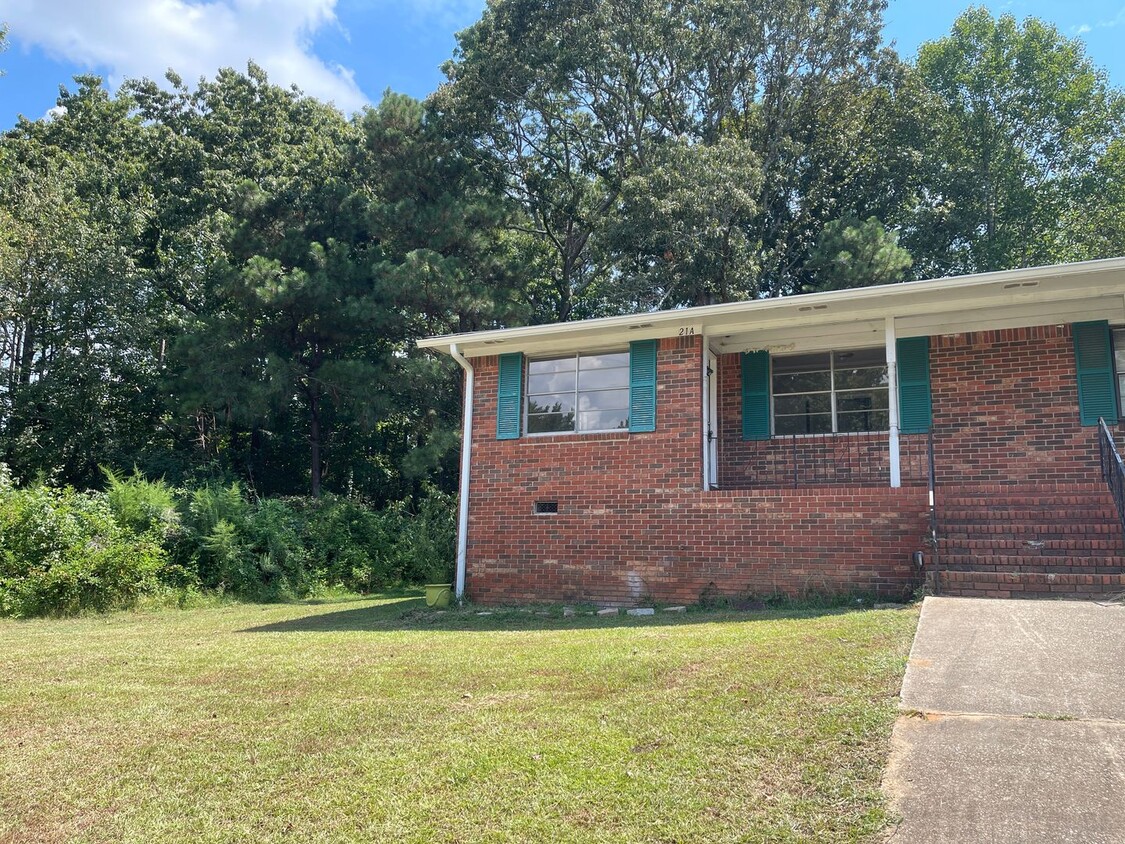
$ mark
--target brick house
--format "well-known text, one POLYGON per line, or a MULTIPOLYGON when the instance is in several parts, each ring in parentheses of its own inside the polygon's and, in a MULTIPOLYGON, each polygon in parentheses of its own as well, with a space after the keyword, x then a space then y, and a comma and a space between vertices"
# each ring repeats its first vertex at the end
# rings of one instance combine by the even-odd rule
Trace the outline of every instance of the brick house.
POLYGON ((1123 258, 610 318, 428 338, 418 345, 453 355, 466 371, 457 591, 483 603, 530 601, 693 602, 710 593, 723 595, 851 591, 902 597, 928 581, 945 594, 1001 596, 1044 593, 1078 596, 1125 590, 1125 537, 1100 459, 1116 429, 1125 374, 1125 263, 1123 258))

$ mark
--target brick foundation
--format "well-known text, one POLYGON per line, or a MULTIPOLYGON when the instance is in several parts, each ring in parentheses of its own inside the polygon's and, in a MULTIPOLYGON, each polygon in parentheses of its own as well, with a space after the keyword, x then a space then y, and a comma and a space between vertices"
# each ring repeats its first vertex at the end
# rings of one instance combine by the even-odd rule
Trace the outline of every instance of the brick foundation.
POLYGON ((478 602, 591 600, 610 604, 630 604, 645 600, 693 604, 706 593, 729 595, 799 594, 862 591, 901 598, 921 583, 921 573, 912 570, 911 555, 922 548, 929 517, 923 490, 908 488, 898 490, 834 488, 774 491, 685 492, 593 499, 580 496, 565 499, 557 516, 529 515, 533 496, 517 496, 505 502, 498 514, 474 522, 469 532, 488 531, 488 541, 470 543, 469 596, 478 602))

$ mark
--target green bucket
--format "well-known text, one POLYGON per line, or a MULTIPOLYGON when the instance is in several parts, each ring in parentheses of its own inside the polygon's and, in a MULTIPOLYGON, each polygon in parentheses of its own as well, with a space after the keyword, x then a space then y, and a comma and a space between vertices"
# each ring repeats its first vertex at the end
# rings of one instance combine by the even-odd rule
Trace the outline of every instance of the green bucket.
POLYGON ((452 585, 445 582, 445 584, 427 584, 425 587, 425 599, 427 607, 440 608, 445 608, 450 605, 452 585))

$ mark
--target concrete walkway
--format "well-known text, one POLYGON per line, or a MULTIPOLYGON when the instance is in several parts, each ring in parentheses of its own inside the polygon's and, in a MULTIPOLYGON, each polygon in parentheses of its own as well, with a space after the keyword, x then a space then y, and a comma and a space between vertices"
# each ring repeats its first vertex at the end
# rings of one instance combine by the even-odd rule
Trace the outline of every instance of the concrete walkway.
POLYGON ((896 844, 1073 842, 1077 844, 1125 843, 1125 606, 1089 602, 926 598, 903 684, 900 718, 894 730, 892 753, 883 786, 902 822, 888 839, 896 844))

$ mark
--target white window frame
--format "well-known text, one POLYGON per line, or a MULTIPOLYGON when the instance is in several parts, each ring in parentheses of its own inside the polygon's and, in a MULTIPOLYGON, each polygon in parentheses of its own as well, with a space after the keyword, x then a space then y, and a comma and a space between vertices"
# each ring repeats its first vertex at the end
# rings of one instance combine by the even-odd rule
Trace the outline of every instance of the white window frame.
MULTIPOLYGON (((596 357, 606 355, 624 354, 631 359, 631 350, 627 347, 574 353, 566 355, 539 356, 534 358, 528 357, 526 362, 522 395, 522 429, 527 437, 542 437, 584 435, 612 433, 629 433, 629 424, 622 428, 578 430, 579 396, 583 393, 604 392, 623 388, 611 388, 599 390, 579 390, 578 384, 579 362, 582 357, 596 357), (531 362, 562 360, 571 358, 575 359, 575 382, 574 395, 575 401, 574 428, 564 431, 552 431, 530 432, 528 425, 530 392, 531 362)), ((631 409, 626 406, 626 414, 631 424, 631 409)), ((624 389, 629 390, 631 379, 627 379, 624 389)), ((625 368, 629 370, 628 363, 625 368)))
POLYGON ((1122 380, 1125 376, 1125 370, 1118 366, 1117 357, 1118 348, 1125 351, 1125 327, 1110 325, 1111 361, 1114 373, 1114 385, 1117 392, 1117 401, 1119 418, 1125 419, 1125 392, 1122 388, 1122 380))
MULTIPOLYGON (((886 350, 884 346, 866 346, 841 348, 824 351, 808 351, 785 355, 770 355, 770 409, 771 437, 805 437, 888 433, 890 428, 889 411, 890 394, 889 383, 883 387, 888 392, 888 428, 871 431, 838 431, 839 423, 837 407, 837 396, 839 392, 850 393, 867 391, 859 389, 850 389, 838 390, 836 386, 836 355, 841 353, 878 350, 883 352, 883 368, 887 369, 886 350), (830 398, 831 431, 824 432, 790 433, 777 433, 777 418, 776 399, 778 395, 774 390, 774 368, 777 361, 791 357, 828 354, 830 381, 828 390, 812 391, 796 393, 782 393, 781 396, 823 395, 828 394, 830 398)), ((780 414, 784 417, 796 416, 796 414, 780 414)))

